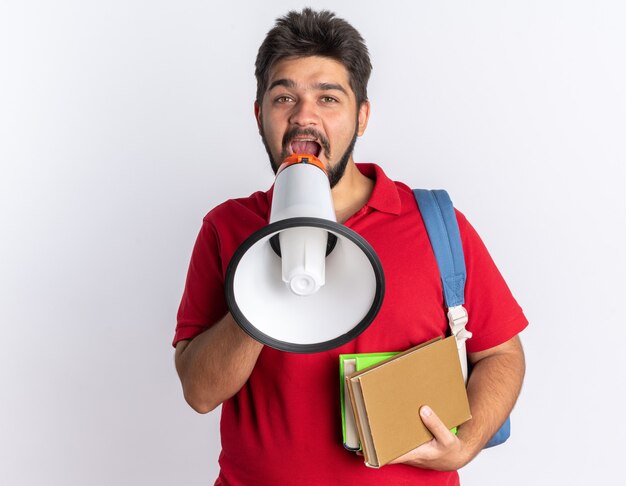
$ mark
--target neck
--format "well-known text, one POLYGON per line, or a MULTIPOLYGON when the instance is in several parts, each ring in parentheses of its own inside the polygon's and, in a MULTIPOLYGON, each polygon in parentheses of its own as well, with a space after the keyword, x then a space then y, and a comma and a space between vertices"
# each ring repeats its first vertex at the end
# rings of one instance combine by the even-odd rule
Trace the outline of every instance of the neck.
POLYGON ((352 159, 348 163, 344 175, 332 190, 332 195, 336 215, 338 223, 343 223, 366 204, 370 197, 374 186, 374 181, 363 175, 358 169, 352 159))

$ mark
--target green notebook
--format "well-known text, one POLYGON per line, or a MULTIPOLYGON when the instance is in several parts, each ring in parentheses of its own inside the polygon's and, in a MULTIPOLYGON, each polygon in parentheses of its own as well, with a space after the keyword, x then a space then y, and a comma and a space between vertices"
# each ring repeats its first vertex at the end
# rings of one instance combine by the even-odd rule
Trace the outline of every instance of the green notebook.
POLYGON ((345 377, 357 371, 360 371, 366 368, 398 354, 397 352, 379 352, 376 353, 343 354, 339 356, 340 366, 340 392, 341 402, 343 439, 344 447, 349 450, 356 451, 361 449, 357 428, 345 381, 345 377))

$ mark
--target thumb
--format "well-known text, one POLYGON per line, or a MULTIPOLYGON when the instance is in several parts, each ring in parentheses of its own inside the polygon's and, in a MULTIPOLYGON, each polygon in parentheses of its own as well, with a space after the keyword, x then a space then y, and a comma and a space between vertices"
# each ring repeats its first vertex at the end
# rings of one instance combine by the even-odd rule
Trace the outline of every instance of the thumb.
POLYGON ((429 406, 425 405, 420 408, 420 416, 424 424, 433 435, 436 440, 441 443, 446 444, 453 440, 454 436, 452 433, 440 419, 429 406))

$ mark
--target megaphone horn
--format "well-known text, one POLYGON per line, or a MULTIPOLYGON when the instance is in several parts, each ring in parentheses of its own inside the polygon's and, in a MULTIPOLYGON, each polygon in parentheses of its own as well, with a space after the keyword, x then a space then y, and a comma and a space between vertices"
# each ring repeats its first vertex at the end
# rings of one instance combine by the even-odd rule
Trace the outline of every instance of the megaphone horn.
POLYGON ((280 350, 294 352, 317 352, 332 349, 348 342, 364 331, 372 322, 380 309, 384 294, 384 276, 379 259, 367 241, 355 232, 336 221, 328 177, 324 166, 315 156, 296 154, 286 159, 277 172, 270 214, 269 224, 253 234, 237 249, 228 266, 226 274, 226 298, 229 309, 235 320, 244 331, 262 343, 280 350))

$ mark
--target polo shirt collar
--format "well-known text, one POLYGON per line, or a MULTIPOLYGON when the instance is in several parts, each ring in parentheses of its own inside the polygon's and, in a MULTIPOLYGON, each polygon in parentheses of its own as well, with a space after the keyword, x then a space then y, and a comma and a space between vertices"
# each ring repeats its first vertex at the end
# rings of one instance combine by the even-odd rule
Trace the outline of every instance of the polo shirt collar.
POLYGON ((383 212, 396 215, 400 214, 401 210, 401 201, 397 186, 392 180, 388 178, 382 169, 378 165, 370 163, 357 163, 357 167, 363 175, 375 181, 375 184, 372 193, 366 205, 368 207, 383 212))

